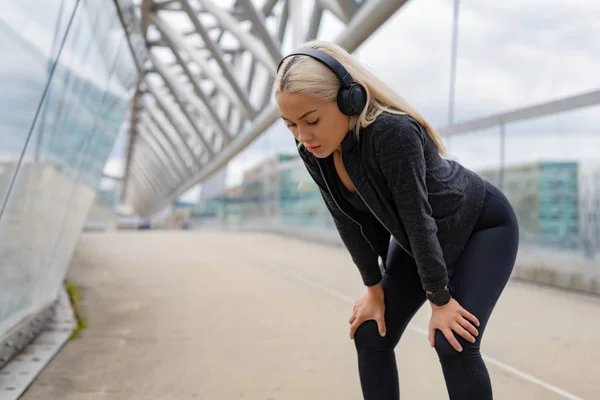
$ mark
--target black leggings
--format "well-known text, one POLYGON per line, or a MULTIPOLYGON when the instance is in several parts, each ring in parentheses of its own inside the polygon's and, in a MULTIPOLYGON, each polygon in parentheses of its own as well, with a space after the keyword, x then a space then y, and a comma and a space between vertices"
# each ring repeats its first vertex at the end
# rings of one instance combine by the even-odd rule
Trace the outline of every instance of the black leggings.
MULTIPOLYGON (((476 316, 480 322, 479 333, 475 343, 468 342, 455 333, 457 339, 463 348, 463 352, 457 352, 449 343, 441 331, 436 330, 435 349, 438 355, 450 400, 465 400, 469 399, 488 400, 493 398, 490 379, 480 352, 480 345, 485 328, 494 307, 510 276, 515 262, 519 239, 517 219, 509 202, 500 190, 488 183, 485 204, 470 240, 457 261, 449 269, 452 273, 450 280, 453 296, 461 306, 476 316)), ((385 314, 386 336, 380 337, 375 321, 371 320, 365 322, 357 329, 355 337, 361 386, 365 400, 399 400, 399 384, 394 349, 410 320, 426 300, 414 259, 400 248, 396 241, 391 242, 383 284, 386 308, 385 314)))

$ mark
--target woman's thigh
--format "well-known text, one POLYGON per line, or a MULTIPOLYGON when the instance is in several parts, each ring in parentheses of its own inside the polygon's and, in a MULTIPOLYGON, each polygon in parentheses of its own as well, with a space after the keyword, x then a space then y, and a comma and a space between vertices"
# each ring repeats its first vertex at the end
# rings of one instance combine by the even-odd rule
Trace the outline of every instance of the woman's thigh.
POLYGON ((386 336, 382 338, 378 332, 377 323, 373 320, 369 320, 360 325, 355 336, 355 343, 359 350, 371 349, 375 351, 392 350, 396 346, 409 322, 425 300, 425 293, 422 289, 420 279, 414 259, 401 248, 394 239, 390 244, 386 265, 386 272, 383 276, 382 285, 384 291, 386 336))
POLYGON ((508 201, 498 189, 490 185, 488 191, 485 205, 478 223, 469 241, 458 260, 452 267, 453 272, 450 281, 453 296, 465 309, 473 314, 480 320, 481 326, 479 330, 482 331, 512 272, 516 258, 519 240, 518 223, 513 210, 508 201))
POLYGON ((392 240, 388 254, 386 267, 387 271, 384 277, 383 285, 386 305, 386 322, 387 330, 390 334, 390 339, 397 342, 408 324, 410 320, 426 300, 425 293, 422 288, 422 286, 416 263, 413 257, 404 251, 400 246, 396 240, 392 240))

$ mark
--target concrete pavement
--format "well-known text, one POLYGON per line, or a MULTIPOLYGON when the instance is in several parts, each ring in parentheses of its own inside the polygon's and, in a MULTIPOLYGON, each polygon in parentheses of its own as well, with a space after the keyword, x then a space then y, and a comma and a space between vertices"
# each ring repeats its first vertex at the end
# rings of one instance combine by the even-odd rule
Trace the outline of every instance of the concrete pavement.
MULTIPOLYGON (((348 339, 348 321, 354 299, 364 293, 360 278, 344 249, 275 235, 246 233, 150 232, 88 233, 82 235, 68 278, 84 286, 83 310, 89 325, 81 337, 68 343, 36 380, 22 398, 51 400, 56 399, 100 400, 109 399, 362 399, 357 373, 354 343, 348 339)), ((482 347, 493 382, 496 399, 600 399, 600 298, 511 281, 488 326, 482 347)), ((447 399, 439 362, 425 335, 430 311, 427 305, 418 312, 396 350, 403 399, 447 399)))

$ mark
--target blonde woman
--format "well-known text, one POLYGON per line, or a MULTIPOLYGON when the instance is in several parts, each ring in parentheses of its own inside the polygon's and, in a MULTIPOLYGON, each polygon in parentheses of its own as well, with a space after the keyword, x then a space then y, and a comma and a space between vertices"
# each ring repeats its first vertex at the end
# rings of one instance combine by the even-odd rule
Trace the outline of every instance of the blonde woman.
POLYGON ((283 59, 278 67, 275 85, 277 102, 281 116, 292 133, 305 166, 319 188, 339 233, 366 287, 364 295, 356 301, 350 319, 350 337, 355 342, 361 386, 365 399, 399 399, 399 384, 394 349, 410 320, 426 300, 430 305, 429 342, 438 354, 450 399, 493 399, 490 379, 480 352, 482 336, 493 309, 511 274, 518 249, 519 233, 517 219, 510 203, 500 190, 457 162, 445 159, 442 141, 433 128, 396 93, 377 79, 343 48, 328 42, 310 41, 283 59))

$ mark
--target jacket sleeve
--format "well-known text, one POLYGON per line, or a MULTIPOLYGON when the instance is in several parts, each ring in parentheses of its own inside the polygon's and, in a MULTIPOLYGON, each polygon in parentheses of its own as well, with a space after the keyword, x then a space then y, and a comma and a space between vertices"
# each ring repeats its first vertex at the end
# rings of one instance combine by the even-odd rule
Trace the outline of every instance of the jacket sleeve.
POLYGON ((426 166, 423 147, 426 133, 416 121, 411 119, 399 126, 395 124, 379 132, 375 138, 375 156, 380 169, 392 194, 398 214, 404 226, 417 266, 423 289, 427 291, 434 291, 447 285, 449 281, 447 269, 440 244, 437 237, 437 228, 428 199, 428 193, 426 185, 426 166))
POLYGON ((373 286, 381 281, 382 276, 378 261, 379 256, 364 236, 359 224, 340 210, 321 175, 319 167, 310 163, 305 162, 305 166, 318 187, 326 206, 329 211, 336 226, 338 232, 354 263, 357 267, 365 286, 373 286))

